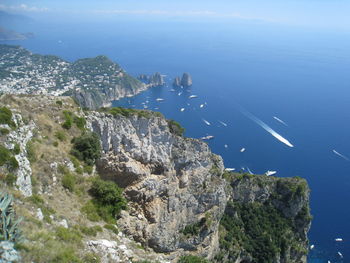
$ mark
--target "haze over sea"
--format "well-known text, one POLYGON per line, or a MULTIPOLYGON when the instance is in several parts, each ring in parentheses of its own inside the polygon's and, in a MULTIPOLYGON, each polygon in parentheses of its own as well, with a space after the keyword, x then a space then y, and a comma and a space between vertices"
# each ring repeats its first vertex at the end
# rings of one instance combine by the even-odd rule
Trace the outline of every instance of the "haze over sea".
POLYGON ((21 45, 36 53, 57 55, 69 61, 104 54, 119 64, 129 73, 135 76, 157 72, 166 75, 168 87, 153 88, 135 97, 118 101, 113 105, 143 108, 143 102, 148 101, 149 109, 161 111, 167 118, 175 119, 186 128, 186 136, 198 138, 209 134, 216 137, 208 142, 214 152, 223 156, 226 167, 233 167, 239 170, 243 167, 261 175, 268 170, 277 170, 276 176, 299 176, 307 179, 311 189, 311 207, 314 218, 309 237, 315 248, 311 255, 321 253, 320 259, 309 262, 350 262, 350 210, 347 202, 350 198, 350 163, 333 153, 333 149, 350 157, 350 56, 349 35, 345 33, 278 25, 259 21, 231 21, 209 22, 199 21, 188 23, 181 20, 162 23, 155 21, 133 21, 121 19, 113 22, 57 25, 49 24, 35 28, 35 38, 23 41, 9 41, 4 43, 21 45), (240 106, 252 113, 292 143, 294 148, 286 146, 240 112, 240 106), (189 72, 193 79, 193 86, 186 90, 170 91, 173 77, 189 72), (289 124, 284 125, 275 120, 274 115, 289 124), (333 240, 339 236, 345 241, 339 244, 333 240), (340 261, 337 251, 343 252, 344 260, 340 261), (163 98, 164 102, 157 102, 156 98, 163 98), (210 126, 204 123, 203 119, 211 122, 210 126), (198 98, 188 99, 194 93, 198 98), (219 121, 225 122, 227 126, 222 125, 219 121), (246 152, 239 152, 244 147, 246 152))

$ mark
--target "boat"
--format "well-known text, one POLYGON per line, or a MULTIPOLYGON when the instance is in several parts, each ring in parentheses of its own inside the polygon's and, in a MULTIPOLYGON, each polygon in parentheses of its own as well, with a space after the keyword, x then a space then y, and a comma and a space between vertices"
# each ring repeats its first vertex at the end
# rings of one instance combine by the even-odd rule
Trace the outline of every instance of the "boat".
POLYGON ((275 174, 278 172, 276 171, 272 171, 268 170, 265 174, 266 176, 270 176, 275 174))
POLYGON ((181 108, 180 110, 182 113, 185 109, 186 108, 181 108))
POLYGON ((223 146, 226 148, 228 148, 228 145, 226 144, 223 146))
POLYGON ((157 98, 156 101, 161 102, 159 101, 164 101, 164 99, 162 98, 157 98))
POLYGON ((205 124, 209 126, 211 125, 210 122, 206 121, 208 120, 202 119, 205 124))
POLYGON ((195 95, 191 95, 188 97, 189 99, 193 98, 197 98, 199 96, 195 95))
POLYGON ((243 148, 239 151, 242 152, 243 152, 247 149, 243 148))
POLYGON ((219 121, 219 123, 226 127, 227 127, 227 124, 221 121, 219 121))
POLYGON ((183 93, 181 92, 179 92, 178 95, 179 96, 183 93))
POLYGON ((214 136, 210 135, 202 137, 199 139, 205 140, 209 140, 214 138, 214 136))
POLYGON ((311 250, 316 246, 312 245, 310 246, 310 250, 311 250))
POLYGON ((339 252, 337 252, 340 257, 343 258, 343 257, 342 253, 338 251, 339 252))
POLYGON ((203 108, 204 106, 204 104, 202 104, 201 103, 200 108, 203 108))
POLYGON ((342 242, 344 240, 341 238, 335 238, 335 241, 338 242, 342 242))
POLYGON ((235 170, 235 168, 225 168, 225 171, 231 172, 235 170))

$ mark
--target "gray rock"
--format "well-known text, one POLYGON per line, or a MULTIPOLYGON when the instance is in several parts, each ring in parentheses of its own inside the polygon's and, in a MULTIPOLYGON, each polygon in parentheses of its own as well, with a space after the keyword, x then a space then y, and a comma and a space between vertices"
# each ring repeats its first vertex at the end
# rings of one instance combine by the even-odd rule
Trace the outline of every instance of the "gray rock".
POLYGON ((176 76, 173 82, 173 86, 176 87, 181 87, 181 81, 180 77, 177 76, 177 78, 176 76))
POLYGON ((181 79, 181 85, 184 87, 188 87, 192 86, 192 78, 189 73, 184 73, 181 79))
POLYGON ((21 258, 19 253, 14 249, 14 243, 7 241, 1 241, 0 244, 0 263, 5 263, 20 262, 21 258))

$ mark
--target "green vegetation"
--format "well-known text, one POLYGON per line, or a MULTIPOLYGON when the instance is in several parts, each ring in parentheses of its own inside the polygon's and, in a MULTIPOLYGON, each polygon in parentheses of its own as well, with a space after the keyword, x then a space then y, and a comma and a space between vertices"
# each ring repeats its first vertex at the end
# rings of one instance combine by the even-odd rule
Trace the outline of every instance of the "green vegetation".
POLYGON ((70 228, 68 229, 61 226, 60 226, 56 228, 56 236, 62 241, 72 243, 80 243, 82 239, 82 237, 81 233, 77 230, 73 228, 70 228))
POLYGON ((154 116, 157 117, 163 117, 163 115, 162 114, 158 112, 154 112, 147 110, 140 110, 127 108, 117 107, 114 107, 110 108, 101 108, 100 111, 109 113, 113 115, 114 116, 121 115, 125 117, 138 116, 139 118, 143 117, 144 118, 150 118, 154 116))
POLYGON ((0 107, 0 124, 6 124, 13 128, 17 127, 16 126, 14 122, 12 120, 12 114, 11 110, 6 107, 0 107))
POLYGON ((187 256, 183 256, 179 259, 178 263, 209 263, 209 261, 201 257, 190 255, 185 255, 187 256))
POLYGON ((72 127, 73 121, 73 113, 69 111, 65 111, 67 110, 63 111, 64 119, 64 123, 62 125, 63 128, 68 130, 72 127))
POLYGON ((76 179, 73 174, 67 173, 69 174, 65 174, 62 178, 62 186, 71 192, 73 192, 75 188, 76 183, 76 179))
POLYGON ((67 137, 64 131, 58 131, 55 133, 55 137, 59 140, 63 142, 64 141, 66 141, 67 137))
POLYGON ((14 146, 13 152, 16 156, 17 155, 21 152, 20 146, 17 142, 14 146))
POLYGON ((5 178, 5 181, 7 185, 12 187, 13 186, 14 186, 17 179, 17 176, 12 173, 8 173, 5 178))
POLYGON ((278 252, 284 255, 287 246, 293 242, 292 231, 293 233, 292 222, 281 214, 278 210, 268 203, 263 204, 257 203, 242 204, 229 202, 224 215, 221 221, 221 227, 225 230, 221 231, 220 244, 221 248, 227 252, 230 260, 231 258, 234 263, 238 251, 243 250, 247 251, 253 258, 253 262, 266 263, 273 262, 278 252))
POLYGON ((31 141, 29 141, 26 145, 26 147, 27 157, 31 164, 32 163, 33 163, 37 161, 37 159, 34 143, 31 141))
POLYGON ((110 181, 105 181, 101 179, 97 178, 93 181, 90 191, 89 191, 93 198, 90 202, 89 202, 83 207, 82 211, 86 213, 89 219, 93 221, 97 221, 101 218, 109 223, 115 223, 115 218, 119 215, 120 211, 127 208, 127 203, 125 199, 122 194, 122 189, 117 186, 114 182, 110 181))
POLYGON ((113 233, 117 235, 119 231, 118 229, 115 225, 111 224, 106 224, 105 223, 104 228, 109 230, 113 232, 113 233))
POLYGON ((81 130, 84 131, 86 123, 86 121, 84 117, 80 117, 74 116, 74 122, 77 127, 81 130))
POLYGON ((203 231, 206 227, 207 228, 206 222, 206 218, 202 218, 201 220, 193 224, 188 225, 180 232, 186 236, 198 236, 202 230, 203 231))
POLYGON ((82 233, 87 236, 94 236, 94 237, 96 236, 98 232, 102 232, 104 230, 99 226, 94 226, 90 227, 84 226, 78 226, 78 228, 80 231, 82 233))
POLYGON ((22 237, 22 235, 20 229, 19 230, 19 225, 22 219, 16 217, 13 206, 13 198, 11 195, 2 193, 0 191, 0 209, 1 213, 0 218, 0 241, 9 241, 17 243, 17 242, 21 241, 22 237))
POLYGON ((9 134, 10 132, 8 129, 4 128, 0 128, 0 136, 9 134))
POLYGON ((100 141, 96 133, 94 133, 88 132, 90 133, 86 133, 79 137, 72 139, 73 147, 71 151, 71 154, 79 159, 89 165, 93 165, 98 158, 100 157, 101 153, 101 148, 100 141))
POLYGON ((170 119, 172 120, 167 120, 169 129, 170 129, 170 132, 174 134, 179 136, 183 136, 184 132, 185 132, 185 128, 182 127, 179 123, 174 120, 170 119))
POLYGON ((14 156, 12 156, 12 152, 5 147, 1 145, 0 146, 0 166, 2 166, 6 165, 8 170, 11 171, 12 171, 16 170, 19 166, 18 162, 14 156))
POLYGON ((62 106, 63 104, 64 103, 60 100, 57 100, 56 103, 57 105, 62 106))
POLYGON ((51 223, 52 219, 51 221, 50 215, 51 215, 56 213, 54 209, 53 209, 47 205, 46 205, 44 200, 41 196, 37 194, 33 194, 33 195, 29 197, 26 199, 34 204, 39 208, 40 208, 43 214, 45 222, 51 223))

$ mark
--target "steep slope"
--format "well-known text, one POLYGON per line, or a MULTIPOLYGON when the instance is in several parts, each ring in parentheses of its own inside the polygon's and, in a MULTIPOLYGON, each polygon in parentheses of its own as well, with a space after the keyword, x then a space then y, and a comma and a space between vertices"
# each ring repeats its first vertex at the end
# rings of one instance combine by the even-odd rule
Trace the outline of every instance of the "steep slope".
POLYGON ((201 256, 213 262, 271 262, 275 263, 290 262, 306 262, 307 246, 307 232, 310 226, 309 201, 309 190, 305 181, 300 178, 282 178, 224 172, 222 159, 211 152, 207 144, 202 141, 183 137, 183 130, 176 122, 167 120, 159 113, 119 108, 105 109, 99 112, 82 110, 69 97, 1 95, 0 100, 0 150, 6 154, 6 159, 0 161, 0 191, 12 193, 16 197, 15 208, 18 215, 25 216, 21 226, 26 240, 19 245, 22 262, 135 262, 143 260, 154 262, 190 262, 180 259, 185 255, 201 256))

